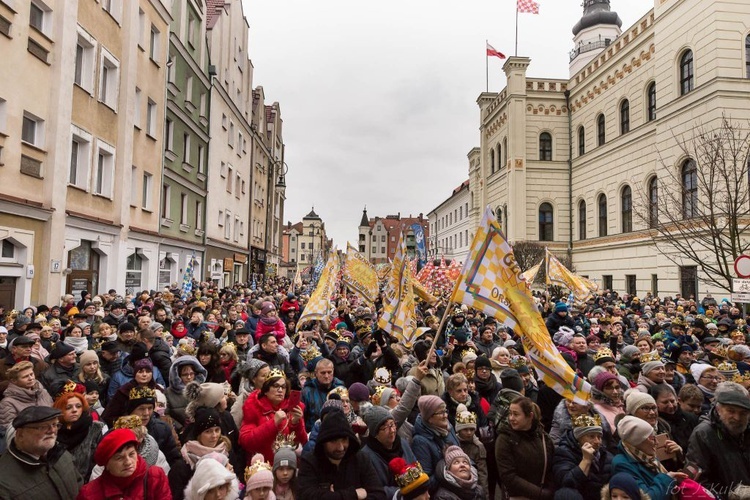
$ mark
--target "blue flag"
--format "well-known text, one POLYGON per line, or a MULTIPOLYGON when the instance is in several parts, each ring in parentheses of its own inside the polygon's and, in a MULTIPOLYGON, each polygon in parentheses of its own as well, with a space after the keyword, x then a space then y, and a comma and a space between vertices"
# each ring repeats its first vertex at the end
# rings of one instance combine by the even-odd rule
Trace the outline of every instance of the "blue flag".
POLYGON ((415 224, 411 225, 415 236, 416 249, 419 260, 420 270, 426 263, 426 250, 424 233, 423 228, 420 224, 415 224))

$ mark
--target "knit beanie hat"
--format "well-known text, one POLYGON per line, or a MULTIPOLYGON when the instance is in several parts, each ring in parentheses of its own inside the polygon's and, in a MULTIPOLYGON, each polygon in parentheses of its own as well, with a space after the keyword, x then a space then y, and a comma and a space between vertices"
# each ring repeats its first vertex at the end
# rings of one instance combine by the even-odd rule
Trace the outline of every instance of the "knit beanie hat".
POLYGON ((433 395, 424 395, 419 398, 417 403, 421 416, 424 421, 428 420, 437 412, 444 408, 445 404, 443 400, 437 396, 433 395))
POLYGON ((475 413, 469 411, 465 405, 461 403, 457 407, 456 411, 455 424, 455 431, 457 432, 463 429, 469 429, 476 430, 477 426, 477 417, 475 413))
POLYGON ((225 498, 236 498, 238 494, 238 482, 235 475, 227 469, 224 465, 209 454, 200 458, 196 464, 193 475, 185 489, 185 498, 192 498, 202 500, 205 498, 206 493, 212 489, 226 484, 231 483, 230 490, 225 498))
POLYGON ((89 363, 94 362, 94 361, 99 362, 99 359, 96 352, 92 350, 86 350, 80 355, 79 360, 80 366, 82 367, 89 363))
POLYGON ((315 448, 315 453, 318 454, 322 453, 324 443, 345 437, 349 439, 350 446, 349 447, 350 452, 356 453, 359 448, 357 438, 343 412, 338 410, 332 410, 321 422, 315 448))
POLYGON ((202 406, 210 408, 214 408, 221 400, 224 396, 224 389, 223 385, 216 383, 204 383, 200 384, 196 382, 191 382, 185 386, 184 394, 189 402, 186 408, 186 412, 188 416, 193 417, 197 409, 202 406))
POLYGON ((248 380, 252 380, 262 368, 269 366, 267 363, 261 360, 255 358, 251 358, 243 363, 242 364, 239 369, 242 376, 248 380))
POLYGON ((297 457, 294 449, 289 446, 282 446, 274 453, 273 473, 280 467, 289 467, 296 470, 297 468, 297 457))
POLYGON ((603 391, 607 383, 612 380, 618 380, 619 384, 619 378, 615 375, 610 372, 605 371, 601 373, 594 378, 594 385, 599 391, 603 391))
POLYGON ((134 372, 136 373, 141 370, 153 371, 153 363, 150 358, 143 358, 134 362, 133 367, 134 372))
POLYGON ((636 389, 629 389, 624 396, 625 400, 626 412, 628 415, 632 415, 643 406, 648 404, 651 405, 656 405, 654 398, 649 394, 641 392, 636 389))
POLYGON ((517 392, 521 392, 524 387, 524 383, 517 370, 511 368, 507 368, 502 371, 500 375, 502 388, 507 389, 513 390, 517 392))
POLYGON ((195 413, 195 419, 193 429, 193 438, 196 439, 202 432, 215 427, 220 426, 221 420, 219 413, 215 408, 199 407, 195 413))
POLYGON ((629 474, 622 472, 612 476, 609 482, 608 489, 611 498, 612 489, 618 489, 626 493, 630 499, 636 499, 643 498, 636 482, 629 474))
POLYGON ((446 468, 449 469, 455 460, 462 457, 469 461, 470 461, 468 456, 460 447, 455 445, 450 445, 452 446, 447 447, 444 453, 444 460, 446 468))
POLYGON ((264 487, 273 488, 274 478, 271 465, 264 461, 264 457, 259 453, 254 455, 251 461, 251 465, 247 467, 245 471, 246 487, 246 491, 250 491, 264 487))
POLYGON ((349 395, 351 401, 358 402, 369 401, 370 397, 370 393, 368 388, 363 384, 359 382, 354 382, 349 388, 349 395))
POLYGON ((383 408, 388 408, 389 401, 393 396, 398 395, 398 391, 394 388, 386 387, 381 391, 379 403, 383 408))
POLYGON ((715 368, 711 365, 702 363, 693 363, 690 367, 690 372, 697 385, 700 379, 703 372, 711 368, 715 368))
POLYGON ((621 419, 617 426, 617 430, 619 437, 626 443, 635 446, 637 446, 642 443, 654 433, 653 427, 646 421, 636 417, 629 415, 621 419))
POLYGON ((276 310, 275 306, 272 302, 268 301, 264 302, 261 309, 261 314, 262 316, 266 316, 271 312, 276 310))
POLYGON ((485 356, 479 356, 475 361, 475 370, 477 370, 481 367, 487 368, 491 370, 491 363, 490 359, 485 356))
POLYGON ((564 312, 568 312, 568 307, 566 303, 560 301, 555 304, 555 313, 564 312))
POLYGON ((101 466, 105 466, 114 455, 127 444, 131 443, 138 447, 138 442, 137 437, 131 429, 116 429, 109 432, 101 439, 94 453, 94 460, 97 465, 101 466))
POLYGON ((649 361, 643 364, 642 365, 641 370, 644 375, 646 375, 652 371, 658 368, 664 368, 665 364, 660 360, 653 361, 649 361))
POLYGON ((625 362, 630 362, 633 356, 641 352, 636 346, 631 345, 627 345, 622 348, 621 355, 621 360, 625 362))
POLYGON ((388 410, 381 406, 372 406, 363 414, 363 419, 368 428, 369 435, 374 437, 378 432, 381 426, 393 417, 388 410))

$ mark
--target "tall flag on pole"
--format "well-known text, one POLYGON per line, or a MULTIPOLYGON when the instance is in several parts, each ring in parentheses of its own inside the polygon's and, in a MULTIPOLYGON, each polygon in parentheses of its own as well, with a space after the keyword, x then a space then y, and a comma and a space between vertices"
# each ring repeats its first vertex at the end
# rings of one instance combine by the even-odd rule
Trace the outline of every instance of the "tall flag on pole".
POLYGON ((332 251, 329 256, 328 260, 320 275, 318 283, 297 323, 296 330, 299 331, 302 326, 311 321, 326 319, 331 306, 331 297, 335 291, 335 283, 339 268, 339 263, 338 252, 332 251))
POLYGON ((411 272, 404 239, 404 235, 402 231, 392 265, 391 273, 384 296, 383 312, 378 322, 378 327, 396 338, 408 348, 411 348, 417 333, 417 327, 415 313, 415 302, 411 279, 411 272))
POLYGON ((188 296, 192 290, 194 273, 194 267, 196 263, 195 251, 193 251, 189 262, 185 270, 183 277, 182 290, 181 297, 183 301, 186 301, 188 296))
POLYGON ((301 287, 302 285, 301 270, 298 266, 293 282, 293 286, 297 287, 301 287))
POLYGON ((517 8, 519 13, 539 14, 540 4, 532 0, 517 0, 517 8))
POLYGON ((545 250, 547 264, 546 268, 547 284, 562 286, 569 289, 573 294, 576 300, 581 302, 586 300, 592 293, 588 285, 584 279, 576 275, 567 269, 549 250, 545 250))
POLYGON ((496 50, 493 46, 488 43, 486 43, 486 56, 489 57, 497 57, 501 59, 506 59, 506 56, 502 53, 496 50))
POLYGON ((370 262, 350 244, 347 244, 347 250, 346 259, 344 266, 342 280, 347 287, 358 295, 367 306, 373 306, 379 292, 379 288, 378 277, 374 265, 370 262))
POLYGON ((422 225, 417 223, 412 224, 412 229, 414 233, 416 253, 419 260, 419 265, 424 266, 426 262, 426 248, 424 232, 422 225))
POLYGON ((474 238, 469 255, 451 299, 452 302, 464 304, 475 308, 513 328, 520 336, 526 352, 545 383, 566 398, 585 405, 590 397, 590 385, 567 364, 553 343, 525 282, 513 253, 491 209, 487 207, 480 225, 474 238))
POLYGON ((529 287, 531 287, 543 264, 546 260, 541 260, 538 264, 529 269, 522 273, 522 276, 526 282, 529 287))

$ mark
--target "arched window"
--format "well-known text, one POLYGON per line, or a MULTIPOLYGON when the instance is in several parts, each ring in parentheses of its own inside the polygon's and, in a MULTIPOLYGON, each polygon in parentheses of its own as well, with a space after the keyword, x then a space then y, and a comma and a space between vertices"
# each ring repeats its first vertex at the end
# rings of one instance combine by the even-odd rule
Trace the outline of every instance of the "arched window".
POLYGON ((498 164, 497 169, 500 170, 505 166, 502 162, 501 164, 502 152, 502 144, 499 143, 497 147, 497 160, 498 164))
POLYGON ((623 100, 620 106, 620 130, 622 135, 629 132, 630 126, 629 100, 625 99, 627 100, 623 100))
POLYGON ((495 171, 495 153, 494 149, 490 149, 490 174, 493 174, 495 171))
POLYGON ((585 130, 584 126, 580 126, 578 129, 578 152, 579 156, 585 154, 585 130))
POLYGON ((649 227, 654 228, 658 225, 658 190, 657 177, 653 177, 649 182, 648 186, 649 206, 649 227))
POLYGON ((688 159, 683 164, 681 171, 683 198, 683 218, 688 219, 698 216, 698 197, 697 174, 697 167, 694 160, 688 159))
POLYGON ((544 131, 539 137, 539 157, 540 161, 552 161, 552 135, 544 131))
POLYGON ((599 237, 607 236, 607 202, 606 195, 601 194, 598 199, 598 213, 599 237))
POLYGON ((746 68, 746 78, 750 78, 750 36, 749 34, 746 38, 745 43, 745 48, 746 68))
POLYGON ((680 58, 680 92, 682 96, 693 90, 694 86, 694 77, 693 54, 691 50, 686 50, 680 58))
POLYGON ((550 203, 544 203, 539 206, 539 241, 553 241, 554 236, 553 231, 553 209, 550 203))
POLYGON ((648 101, 647 120, 652 121, 656 119, 656 85, 654 81, 647 87, 647 103, 648 101))
POLYGON ((578 209, 579 235, 580 240, 586 240, 586 203, 583 199, 579 202, 578 209))
POLYGON ((621 198, 621 209, 622 231, 623 233, 632 232, 632 191, 629 186, 625 186, 622 191, 621 198))
POLYGON ((597 145, 600 146, 604 145, 606 140, 606 127, 605 118, 604 114, 600 114, 597 118, 597 145))
POLYGON ((508 150, 507 137, 503 139, 502 147, 503 151, 502 161, 502 165, 507 165, 508 159, 508 150))

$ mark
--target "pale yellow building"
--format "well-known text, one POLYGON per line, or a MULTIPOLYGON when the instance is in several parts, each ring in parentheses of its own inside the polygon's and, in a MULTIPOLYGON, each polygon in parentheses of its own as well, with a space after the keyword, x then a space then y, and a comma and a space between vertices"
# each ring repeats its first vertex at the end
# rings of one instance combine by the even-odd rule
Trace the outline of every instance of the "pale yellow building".
POLYGON ((576 27, 571 62, 571 76, 567 79, 535 78, 526 74, 530 59, 511 56, 503 67, 509 84, 499 93, 482 93, 477 100, 480 110, 480 147, 469 152, 470 190, 470 211, 475 228, 486 205, 495 208, 510 241, 538 241, 557 253, 570 252, 577 272, 621 293, 700 294, 713 290, 698 282, 698 269, 689 260, 677 265, 658 252, 649 236, 648 224, 636 215, 659 202, 659 189, 682 189, 662 182, 671 176, 690 184, 696 177, 675 138, 691 134, 696 127, 717 127, 723 114, 742 124, 750 118, 750 5, 746 2, 686 0, 660 0, 633 25, 621 31, 618 16, 610 10, 609 0, 584 0, 584 15, 576 27))

